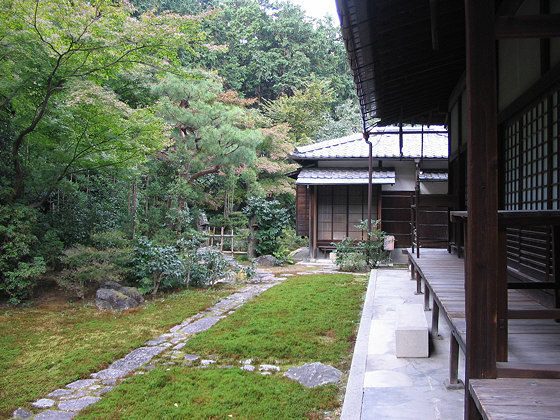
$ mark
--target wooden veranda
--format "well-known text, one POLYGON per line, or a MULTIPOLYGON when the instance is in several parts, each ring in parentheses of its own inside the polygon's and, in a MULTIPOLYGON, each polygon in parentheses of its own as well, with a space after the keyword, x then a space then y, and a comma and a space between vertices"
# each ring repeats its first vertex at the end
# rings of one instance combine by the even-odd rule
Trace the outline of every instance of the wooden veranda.
POLYGON ((558 226, 560 203, 560 4, 549 0, 467 0, 458 2, 398 0, 337 0, 341 24, 366 131, 377 125, 404 124, 447 124, 450 134, 449 195, 457 197, 450 233, 449 249, 464 255, 464 269, 442 250, 431 268, 421 262, 429 260, 431 250, 421 249, 420 257, 410 256, 438 308, 455 327, 453 357, 462 348, 465 355, 465 418, 558 418, 559 373, 558 306, 560 267, 560 236, 558 226))

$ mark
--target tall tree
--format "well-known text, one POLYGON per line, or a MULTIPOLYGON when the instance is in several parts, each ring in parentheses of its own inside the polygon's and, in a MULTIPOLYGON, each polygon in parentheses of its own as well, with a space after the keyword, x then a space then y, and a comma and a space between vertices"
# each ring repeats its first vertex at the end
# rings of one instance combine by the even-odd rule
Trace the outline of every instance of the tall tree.
MULTIPOLYGON (((178 48, 189 49, 202 41, 199 29, 200 17, 184 16, 166 13, 155 15, 150 12, 134 18, 135 8, 126 0, 73 0, 15 0, 0 2, 0 40, 3 52, 0 58, 0 117, 10 122, 6 129, 12 139, 11 145, 14 180, 14 199, 21 199, 24 195, 25 167, 22 158, 22 147, 32 150, 37 147, 38 137, 44 138, 46 133, 55 131, 60 118, 77 121, 82 108, 80 103, 73 107, 67 103, 76 99, 75 92, 85 88, 91 92, 93 85, 101 86, 105 80, 120 71, 138 66, 148 66, 160 72, 169 71, 180 71, 176 65, 178 48), (78 112, 72 116, 68 116, 74 111, 78 112)), ((73 140, 81 142, 91 137, 86 130, 73 140)), ((103 105, 103 91, 98 90, 96 97, 97 105, 103 105)), ((108 142, 120 139, 118 135, 105 137, 108 142)), ((139 133, 124 130, 119 135, 136 135, 139 133)), ((61 148, 72 155, 72 146, 67 145, 61 148)), ((142 120, 137 120, 138 128, 142 130, 142 120)), ((124 111, 122 118, 130 118, 124 111)))
POLYGON ((214 76, 206 75, 206 77, 195 80, 185 81, 171 75, 154 90, 162 97, 159 106, 159 113, 173 128, 173 145, 158 156, 173 166, 178 178, 178 182, 190 185, 211 174, 224 174, 242 171, 256 159, 255 150, 262 137, 261 131, 255 128, 251 112, 244 108, 255 101, 239 99, 236 92, 223 90, 222 82, 214 76))

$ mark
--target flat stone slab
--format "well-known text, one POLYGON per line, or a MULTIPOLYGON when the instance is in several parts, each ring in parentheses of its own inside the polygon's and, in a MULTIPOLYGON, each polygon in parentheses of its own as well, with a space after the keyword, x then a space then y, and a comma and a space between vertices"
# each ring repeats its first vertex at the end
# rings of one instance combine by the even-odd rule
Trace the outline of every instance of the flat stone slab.
POLYGON ((149 362, 154 357, 165 350, 168 347, 162 346, 155 346, 151 347, 141 347, 132 351, 127 355, 125 357, 114 362, 106 369, 91 375, 93 378, 104 379, 117 379, 125 376, 132 371, 149 362))
POLYGON ((251 372, 255 371, 255 366, 251 365, 244 365, 240 368, 243 370, 251 372))
POLYGON ((62 410, 69 411, 79 411, 83 409, 92 404, 93 404, 101 399, 100 397, 93 397, 90 396, 72 400, 62 401, 58 404, 58 408, 62 410))
POLYGON ((260 371, 280 371, 280 369, 278 366, 267 364, 261 364, 259 368, 260 371))
POLYGON ((192 362, 197 360, 200 359, 200 356, 192 354, 188 354, 184 356, 184 358, 185 360, 190 361, 192 362))
POLYGON ((78 380, 66 385, 66 388, 75 389, 81 389, 94 385, 97 381, 97 379, 81 379, 83 380, 78 380))
POLYGON ((292 367, 283 375, 289 378, 296 381, 305 386, 310 388, 327 384, 340 382, 342 372, 331 366, 323 364, 319 362, 309 364, 305 364, 299 367, 292 367))
POLYGON ((181 332, 185 334, 193 334, 205 331, 217 323, 223 317, 214 317, 208 316, 210 317, 203 318, 192 323, 188 325, 181 329, 181 332))
POLYGON ((13 418, 30 418, 32 415, 32 413, 28 411, 21 408, 19 408, 15 410, 12 415, 13 418))
POLYGON ((48 410, 37 414, 34 418, 34 420, 68 420, 73 418, 78 415, 76 414, 78 413, 60 411, 54 410, 48 410))
POLYGON ((54 400, 46 398, 42 398, 32 403, 32 406, 40 409, 49 408, 53 406, 55 402, 54 400))
POLYGON ((68 389, 57 389, 51 392, 52 393, 47 394, 47 397, 58 397, 71 394, 75 391, 68 389))

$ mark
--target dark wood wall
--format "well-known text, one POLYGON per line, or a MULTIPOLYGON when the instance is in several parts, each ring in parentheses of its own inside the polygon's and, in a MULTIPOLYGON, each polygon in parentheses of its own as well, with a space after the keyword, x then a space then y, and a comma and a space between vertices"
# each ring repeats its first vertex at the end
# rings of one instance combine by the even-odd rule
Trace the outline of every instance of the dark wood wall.
POLYGON ((296 192, 296 234, 299 236, 309 236, 309 219, 310 197, 309 191, 307 186, 303 185, 297 185, 296 192))
POLYGON ((411 219, 411 210, 413 191, 407 191, 395 192, 391 191, 382 191, 382 212, 381 216, 382 222, 382 230, 388 234, 395 236, 396 242, 395 246, 401 248, 411 247, 411 229, 410 225, 411 219))

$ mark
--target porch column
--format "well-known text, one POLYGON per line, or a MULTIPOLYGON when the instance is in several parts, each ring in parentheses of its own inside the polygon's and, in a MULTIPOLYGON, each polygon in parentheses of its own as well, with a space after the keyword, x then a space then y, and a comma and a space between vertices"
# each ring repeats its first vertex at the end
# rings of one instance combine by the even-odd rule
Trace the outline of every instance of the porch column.
MULTIPOLYGON (((494 26, 494 0, 465 0, 466 14, 466 50, 467 126, 468 147, 467 154, 467 195, 468 219, 465 270, 467 344, 466 361, 466 379, 496 378, 497 326, 497 284, 499 272, 498 249, 498 156, 496 60, 494 26)), ((468 383, 466 383, 465 416, 468 420, 476 418, 476 408, 468 392, 468 383)))

